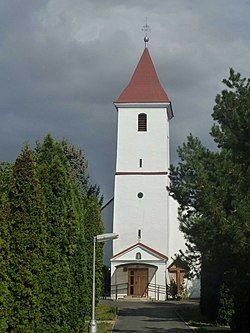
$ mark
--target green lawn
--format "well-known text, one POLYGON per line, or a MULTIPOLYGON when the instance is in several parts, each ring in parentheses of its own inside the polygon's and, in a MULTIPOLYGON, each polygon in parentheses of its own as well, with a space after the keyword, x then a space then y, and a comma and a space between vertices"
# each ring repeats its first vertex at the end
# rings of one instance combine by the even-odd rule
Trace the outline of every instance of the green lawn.
MULTIPOLYGON (((104 333, 111 332, 113 327, 113 323, 109 323, 101 322, 97 324, 98 328, 98 333, 104 333)), ((83 332, 84 333, 88 332, 88 327, 89 323, 87 322, 86 321, 85 326, 83 332)))
POLYGON ((197 305, 192 305, 188 306, 184 306, 183 308, 179 309, 178 308, 178 312, 181 316, 190 326, 195 328, 199 333, 203 332, 210 333, 231 332, 230 328, 223 326, 218 325, 216 322, 209 320, 203 316, 200 312, 199 306, 197 305))
MULTIPOLYGON (((99 304, 96 308, 96 317, 98 329, 98 333, 104 333, 111 332, 113 326, 116 318, 117 312, 117 308, 113 306, 103 305, 99 304)), ((88 327, 90 319, 91 318, 86 318, 85 321, 85 327, 83 333, 88 332, 88 327)))

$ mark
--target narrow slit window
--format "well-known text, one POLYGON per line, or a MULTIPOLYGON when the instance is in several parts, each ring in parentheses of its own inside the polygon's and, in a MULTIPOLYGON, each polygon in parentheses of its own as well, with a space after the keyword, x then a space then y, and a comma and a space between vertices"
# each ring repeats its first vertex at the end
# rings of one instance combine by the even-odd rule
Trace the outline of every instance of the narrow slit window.
POLYGON ((139 167, 142 168, 143 162, 141 158, 139 161, 139 167))
POLYGON ((141 239, 141 229, 138 229, 138 239, 141 239))
POLYGON ((147 131, 147 115, 143 113, 142 113, 138 115, 138 131, 147 131))

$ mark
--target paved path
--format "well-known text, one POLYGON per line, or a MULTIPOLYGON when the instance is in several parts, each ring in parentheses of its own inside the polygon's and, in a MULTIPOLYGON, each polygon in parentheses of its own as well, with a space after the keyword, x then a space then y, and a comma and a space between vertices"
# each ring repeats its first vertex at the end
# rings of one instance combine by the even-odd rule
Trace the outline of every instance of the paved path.
POLYGON ((125 332, 130 333, 134 332, 157 333, 190 333, 192 332, 188 326, 179 318, 175 310, 179 308, 178 304, 174 304, 162 302, 113 302, 113 306, 114 305, 118 306, 119 311, 117 320, 113 330, 113 332, 125 332))

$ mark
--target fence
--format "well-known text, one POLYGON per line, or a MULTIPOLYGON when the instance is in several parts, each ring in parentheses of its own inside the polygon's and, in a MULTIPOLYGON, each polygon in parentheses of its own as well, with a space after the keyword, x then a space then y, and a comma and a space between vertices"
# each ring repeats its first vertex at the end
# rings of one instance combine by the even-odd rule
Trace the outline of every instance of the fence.
MULTIPOLYGON (((147 293, 150 292, 153 294, 154 294, 154 298, 155 300, 166 299, 164 300, 168 299, 168 295, 166 286, 152 283, 149 283, 147 286, 147 293), (160 297, 160 295, 164 295, 164 297, 160 297)), ((117 300, 119 294, 123 294, 128 295, 128 283, 120 283, 122 284, 117 284, 111 285, 111 295, 115 295, 115 299, 117 300)))

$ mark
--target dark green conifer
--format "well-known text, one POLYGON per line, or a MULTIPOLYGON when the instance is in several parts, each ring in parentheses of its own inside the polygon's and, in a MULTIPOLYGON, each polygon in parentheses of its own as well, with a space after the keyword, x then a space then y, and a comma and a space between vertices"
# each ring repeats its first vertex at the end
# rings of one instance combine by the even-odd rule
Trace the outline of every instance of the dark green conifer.
MULTIPOLYGON (((0 304, 1 308, 0 331, 5 332, 45 333, 50 332, 82 332, 83 328, 85 315, 90 312, 92 289, 92 274, 93 236, 103 232, 99 206, 96 193, 90 196, 88 191, 91 186, 87 172, 87 163, 81 153, 71 145, 69 151, 65 150, 65 144, 55 142, 49 134, 42 143, 38 143, 34 154, 26 147, 16 161, 13 167, 5 163, 0 166, 0 224, 1 228, 0 239, 0 304)), ((102 247, 97 244, 97 297, 99 297, 101 286, 102 258, 102 247)))
POLYGON ((97 197, 100 207, 102 206, 103 200, 103 196, 100 192, 100 186, 96 184, 91 184, 90 179, 88 172, 88 165, 87 161, 84 156, 83 152, 79 149, 76 148, 72 145, 66 140, 63 140, 62 143, 63 149, 67 159, 70 165, 70 170, 71 175, 80 194, 82 198, 89 197, 93 196, 93 195, 97 197))
POLYGON ((12 166, 7 163, 1 163, 0 166, 0 332, 6 332, 9 321, 11 317, 11 309, 10 305, 12 300, 10 290, 10 280, 8 275, 9 265, 9 256, 10 234, 10 201, 8 196, 10 187, 12 182, 12 166))
MULTIPOLYGON (((100 213, 100 205, 102 204, 103 198, 100 194, 100 187, 96 185, 92 185, 88 173, 88 164, 81 150, 77 149, 67 141, 65 139, 62 143, 63 149, 70 166, 70 173, 79 194, 79 199, 81 203, 81 207, 78 211, 84 212, 83 221, 84 219, 84 225, 85 241, 81 244, 86 252, 87 256, 87 269, 85 275, 87 272, 87 277, 84 295, 85 297, 84 301, 86 313, 90 314, 91 307, 92 287, 92 270, 93 248, 93 236, 104 232, 103 224, 100 213)), ((98 299, 100 295, 102 287, 102 278, 103 256, 102 245, 97 244, 96 269, 96 298, 98 299)))
POLYGON ((10 203, 9 214, 9 241, 8 266, 9 290, 11 294, 11 300, 10 304, 11 316, 8 321, 8 325, 7 332, 37 332, 41 322, 41 307, 43 301, 41 283, 41 274, 44 268, 44 258, 46 251, 45 235, 44 230, 45 224, 44 205, 38 180, 36 175, 35 166, 33 155, 29 148, 25 147, 20 155, 15 162, 13 168, 13 180, 8 194, 10 203))
POLYGON ((83 198, 87 197, 88 193, 88 190, 90 185, 88 171, 88 165, 87 161, 84 156, 83 152, 79 149, 77 149, 66 140, 63 140, 62 143, 63 150, 68 161, 70 166, 70 173, 81 196, 83 198))
POLYGON ((47 227, 46 226, 47 242, 46 269, 43 276, 44 300, 42 311, 43 323, 42 332, 76 332, 80 330, 83 324, 84 317, 82 285, 85 285, 84 266, 85 254, 82 245, 84 234, 82 205, 71 175, 70 166, 63 151, 61 144, 53 141, 52 137, 49 135, 45 138, 43 143, 38 145, 37 150, 37 168, 40 181, 42 185, 43 194, 45 198, 47 227))
MULTIPOLYGON (((104 232, 104 229, 100 212, 100 208, 96 196, 92 195, 94 196, 89 197, 86 203, 85 218, 85 245, 87 256, 87 265, 88 277, 87 284, 92 287, 93 257, 93 237, 104 232)), ((98 301, 101 293, 103 280, 102 272, 103 264, 103 244, 97 242, 96 247, 96 300, 98 301)), ((91 294, 89 294, 89 300, 88 302, 89 306, 87 310, 90 314, 91 298, 91 294)))
MULTIPOLYGON (((231 69, 229 79, 223 81, 227 87, 216 98, 216 104, 214 108, 213 119, 218 122, 213 126, 211 134, 218 145, 218 151, 213 152, 203 147, 199 140, 190 136, 186 144, 179 148, 179 154, 181 161, 177 167, 171 167, 170 177, 171 181, 170 192, 180 204, 180 222, 181 229, 186 234, 187 240, 195 245, 195 249, 201 253, 201 306, 203 313, 214 319, 218 318, 220 307, 221 287, 224 283, 229 288, 230 298, 226 304, 231 304, 234 300, 234 311, 228 311, 235 314, 231 323, 236 332, 247 332, 250 324, 248 319, 249 307, 249 295, 246 291, 249 287, 249 232, 250 210, 250 139, 250 79, 245 79, 231 69)), ((223 299, 224 305, 227 300, 223 299)))

